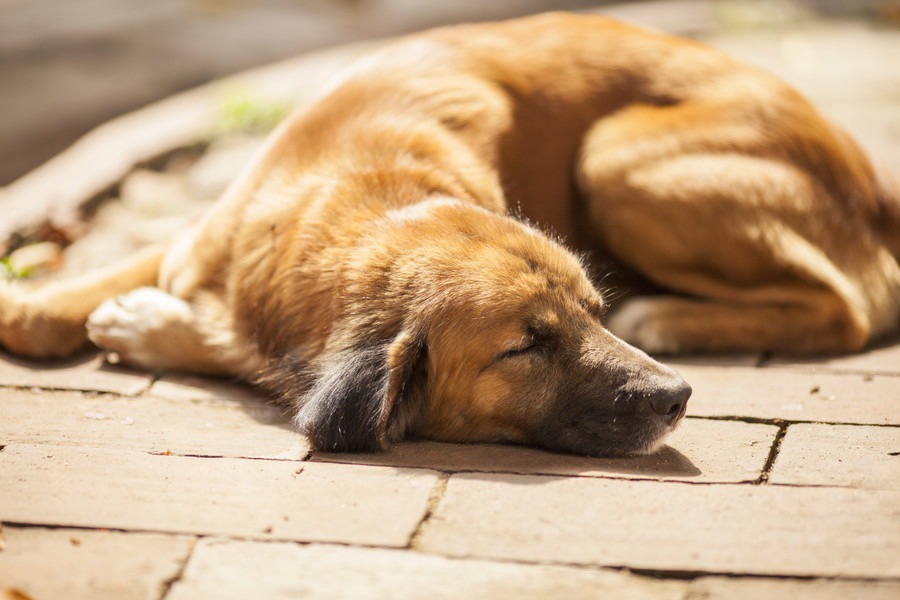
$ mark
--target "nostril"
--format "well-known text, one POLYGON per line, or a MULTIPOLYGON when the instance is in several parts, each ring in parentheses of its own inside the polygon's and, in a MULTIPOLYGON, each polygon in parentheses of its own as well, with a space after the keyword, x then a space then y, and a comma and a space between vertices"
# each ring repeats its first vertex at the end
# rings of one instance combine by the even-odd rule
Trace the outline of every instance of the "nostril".
POLYGON ((650 402, 651 407, 655 413, 661 416, 675 416, 681 409, 681 402, 671 396, 669 392, 666 391, 660 392, 651 397, 650 402))
POLYGON ((681 418, 685 412, 686 404, 692 392, 691 387, 685 382, 679 379, 674 385, 670 385, 657 390, 650 398, 649 402, 651 407, 654 412, 664 418, 667 422, 672 423, 681 418))

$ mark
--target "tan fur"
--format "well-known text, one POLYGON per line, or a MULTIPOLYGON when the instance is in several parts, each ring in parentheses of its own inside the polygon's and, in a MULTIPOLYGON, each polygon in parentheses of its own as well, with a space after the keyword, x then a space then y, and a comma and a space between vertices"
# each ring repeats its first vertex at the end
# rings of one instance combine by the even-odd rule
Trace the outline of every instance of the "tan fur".
MULTIPOLYGON (((457 441, 514 441, 580 451, 616 451, 612 448, 549 440, 541 425, 562 412, 560 394, 588 396, 590 373, 606 373, 616 402, 637 380, 657 391, 675 376, 598 325, 604 302, 577 258, 539 231, 503 215, 518 211, 601 263, 608 259, 675 294, 633 298, 612 315, 608 326, 619 338, 653 352, 744 350, 801 353, 854 351, 896 327, 900 310, 900 202, 892 176, 878 175, 854 142, 784 83, 698 44, 633 28, 601 17, 552 14, 502 23, 445 28, 408 38, 360 61, 311 107, 292 116, 272 136, 263 152, 202 221, 167 250, 156 279, 154 258, 124 266, 113 276, 96 276, 32 294, 3 291, 0 342, 14 353, 40 357, 67 353, 84 343, 84 323, 102 300, 142 285, 156 285, 177 303, 140 290, 94 312, 89 325, 94 342, 145 368, 190 370, 254 378, 298 406, 298 425, 331 419, 329 388, 368 368, 383 382, 383 399, 370 424, 380 445, 408 434, 457 441), (535 340, 534 323, 551 331, 547 352, 567 356, 566 368, 546 357, 503 353, 535 340), (143 310, 153 314, 153 327, 121 326, 143 310), (370 354, 387 362, 374 370, 370 354), (573 376, 582 387, 565 387, 573 376)), ((668 427, 617 436, 613 418, 609 435, 624 449, 647 450, 668 427)), ((560 419, 560 428, 584 429, 576 418, 560 419)))

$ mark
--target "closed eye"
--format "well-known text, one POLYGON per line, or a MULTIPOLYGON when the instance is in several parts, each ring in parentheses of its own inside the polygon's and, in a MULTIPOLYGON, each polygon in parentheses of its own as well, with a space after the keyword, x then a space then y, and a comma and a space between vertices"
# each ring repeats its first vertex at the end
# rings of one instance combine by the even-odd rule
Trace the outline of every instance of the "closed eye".
POLYGON ((520 346, 508 349, 495 356, 489 366, 505 360, 536 354, 542 354, 549 356, 556 346, 557 340, 556 334, 549 325, 542 321, 538 321, 527 327, 527 334, 521 341, 520 346))
POLYGON ((498 361, 517 357, 544 350, 548 347, 539 343, 532 343, 533 344, 524 347, 511 349, 500 354, 495 358, 495 362, 498 361))

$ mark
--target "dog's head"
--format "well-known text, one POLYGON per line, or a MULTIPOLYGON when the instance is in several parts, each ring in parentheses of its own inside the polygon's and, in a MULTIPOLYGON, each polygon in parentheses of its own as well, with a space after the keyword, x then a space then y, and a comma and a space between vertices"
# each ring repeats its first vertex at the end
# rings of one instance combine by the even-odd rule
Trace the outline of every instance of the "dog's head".
POLYGON ((374 234, 359 264, 350 266, 346 309, 332 337, 339 340, 319 358, 313 382, 300 399, 297 423, 319 449, 334 451, 375 450, 404 437, 461 442, 514 442, 588 455, 620 455, 652 451, 683 416, 691 389, 678 374, 613 336, 600 324, 605 304, 577 257, 544 235, 520 222, 457 203, 441 201, 394 214, 374 234))

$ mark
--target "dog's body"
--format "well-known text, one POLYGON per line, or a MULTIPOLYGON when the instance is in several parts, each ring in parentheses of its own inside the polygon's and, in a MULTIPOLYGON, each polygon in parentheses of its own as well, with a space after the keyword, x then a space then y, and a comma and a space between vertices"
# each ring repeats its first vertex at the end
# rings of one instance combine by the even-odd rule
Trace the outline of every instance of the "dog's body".
POLYGON ((897 327, 900 308, 900 194, 888 175, 878 175, 856 145, 785 84, 695 43, 634 29, 603 18, 555 14, 502 23, 442 29, 406 39, 358 63, 316 103, 283 123, 257 159, 199 225, 174 244, 76 282, 50 285, 29 294, 8 290, 0 305, 0 342, 14 353, 41 357, 69 353, 84 343, 86 320, 92 341, 138 367, 243 376, 257 381, 296 407, 298 424, 319 447, 337 450, 373 449, 408 435, 455 441, 514 441, 591 454, 647 451, 680 419, 690 390, 676 374, 620 340, 654 352, 764 350, 796 353, 853 351, 897 327), (605 304, 576 257, 532 227, 505 215, 510 208, 559 233, 567 243, 604 261, 612 260, 674 294, 630 298, 611 316, 608 332, 598 321, 605 304))

